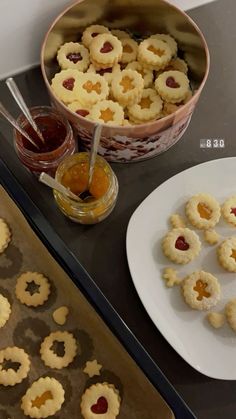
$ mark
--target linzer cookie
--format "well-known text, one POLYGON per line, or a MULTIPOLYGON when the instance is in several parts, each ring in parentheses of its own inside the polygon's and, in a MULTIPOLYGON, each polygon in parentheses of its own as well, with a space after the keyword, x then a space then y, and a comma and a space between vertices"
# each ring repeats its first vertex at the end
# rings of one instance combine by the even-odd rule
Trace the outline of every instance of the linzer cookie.
POLYGON ((84 46, 78 43, 72 42, 71 42, 63 44, 58 51, 57 55, 57 59, 59 64, 61 68, 65 70, 68 69, 75 69, 79 71, 83 72, 87 70, 90 63, 89 52, 84 46))
POLYGON ((198 271, 193 273, 183 280, 182 285, 182 293, 186 303, 194 309, 199 310, 207 310, 216 305, 220 299, 221 295, 221 290, 220 285, 217 278, 210 273, 202 271, 198 271))
POLYGON ((85 47, 89 48, 91 43, 96 36, 100 34, 109 33, 109 29, 106 27, 102 25, 92 25, 88 27, 87 27, 83 33, 82 38, 82 42, 85 46, 85 47))
POLYGON ((186 264, 196 258, 200 251, 201 247, 201 243, 197 234, 193 231, 187 228, 176 228, 167 233, 167 234, 164 238, 162 244, 162 248, 165 255, 168 258, 172 261, 178 264, 186 264))
POLYGON ((30 369, 30 362, 28 354, 22 349, 17 347, 8 347, 5 349, 0 350, 0 385, 7 386, 13 386, 17 384, 22 382, 23 379, 27 377, 30 369), (11 366, 11 364, 20 364, 16 370, 10 366, 8 367, 9 362, 11 366))
POLYGON ((188 67, 186 62, 184 60, 177 57, 177 58, 172 59, 169 63, 165 69, 165 71, 175 70, 178 71, 182 72, 187 75, 188 71, 188 67))
POLYGON ((155 90, 155 89, 148 88, 143 90, 141 98, 139 102, 133 105, 128 107, 128 114, 130 119, 136 122, 143 123, 154 120, 160 118, 163 104, 162 100, 155 90))
POLYGON ((25 272, 21 276, 17 278, 17 281, 15 290, 16 296, 20 301, 24 305, 36 307, 42 305, 48 299, 50 292, 50 285, 46 277, 39 273, 35 272, 25 272))
POLYGON ((1 293, 0 296, 0 328, 1 328, 5 325, 9 318, 11 313, 11 307, 9 302, 7 298, 5 298, 1 293))
POLYGON ((125 64, 136 60, 138 49, 138 43, 134 40, 130 38, 122 38, 121 41, 123 49, 122 57, 121 58, 120 62, 125 64))
POLYGON ((147 88, 151 86, 153 82, 154 74, 153 76, 153 71, 148 69, 143 68, 141 64, 137 61, 133 61, 127 65, 126 69, 130 69, 135 70, 139 73, 140 73, 143 78, 144 82, 144 88, 147 88))
POLYGON ((7 248, 10 242, 11 238, 11 233, 9 228, 6 222, 1 218, 0 219, 0 254, 7 248))
POLYGON ((123 50, 122 45, 120 40, 111 34, 104 33, 106 34, 99 35, 91 42, 90 47, 90 57, 93 64, 98 68, 106 68, 111 67, 117 63, 121 59, 123 50))
POLYGON ((116 100, 123 106, 130 106, 137 102, 141 99, 144 82, 142 76, 136 71, 130 69, 124 70, 116 74, 112 82, 111 89, 113 95, 116 100))
POLYGON ((232 196, 225 201, 222 207, 222 215, 226 222, 236 227, 236 196, 232 196))
POLYGON ((208 194, 201 193, 193 196, 187 203, 185 209, 186 215, 193 226, 199 229, 207 230, 213 228, 219 221, 221 213, 220 206, 216 199, 212 196, 208 194))
POLYGON ((80 73, 80 76, 78 80, 78 90, 81 103, 85 104, 86 106, 90 106, 98 102, 107 98, 109 93, 109 89, 107 81, 103 77, 98 74, 88 73, 80 73))
POLYGON ((110 67, 102 69, 94 68, 96 67, 92 64, 91 64, 88 69, 88 73, 95 73, 100 75, 104 77, 110 86, 115 74, 120 71, 120 65, 118 64, 116 64, 112 67, 110 67))
POLYGON ((177 103, 173 104, 175 103, 164 102, 163 109, 163 116, 166 116, 171 114, 175 112, 185 104, 192 98, 192 91, 189 89, 188 93, 186 97, 182 102, 177 103))
POLYGON ((122 125, 124 118, 124 113, 123 109, 118 103, 111 100, 105 100, 99 102, 93 106, 91 110, 90 115, 91 120, 102 123, 106 123, 108 125, 122 125))
POLYGON ((112 29, 111 31, 112 35, 113 35, 119 39, 120 40, 124 39, 125 38, 131 38, 129 33, 126 32, 122 30, 116 29, 112 29))
POLYGON ((223 241, 220 245, 217 250, 218 260, 221 266, 225 269, 230 272, 236 272, 236 237, 232 237, 223 241))
POLYGON ((41 377, 31 385, 28 389, 26 393, 22 398, 21 403, 21 407, 25 415, 34 418, 46 418, 53 415, 60 410, 63 403, 65 399, 64 397, 65 393, 63 388, 60 382, 54 378, 48 377, 41 377))
POLYGON ((138 50, 138 60, 142 65, 142 66, 151 70, 159 70, 165 68, 170 61, 172 56, 170 47, 167 43, 161 40, 156 39, 152 38, 148 38, 140 43, 138 50))
POLYGON ((72 102, 72 103, 67 105, 70 110, 75 113, 86 118, 89 118, 91 109, 91 107, 84 105, 79 101, 75 101, 77 102, 72 102))
POLYGON ((84 419, 97 419, 99 415, 104 419, 115 419, 119 415, 120 407, 120 398, 118 390, 112 385, 104 382, 93 385, 86 390, 82 397, 81 404, 81 412, 84 419))
POLYGON ((72 333, 59 331, 55 331, 45 338, 41 345, 40 352, 41 358, 45 364, 51 368, 61 369, 68 366, 73 360, 76 355, 77 351, 77 346, 76 341, 72 333), (62 343, 62 346, 58 344, 62 343))
POLYGON ((51 85, 52 89, 56 96, 66 104, 71 103, 77 100, 79 100, 79 93, 78 89, 77 84, 80 74, 78 70, 68 69, 67 70, 63 70, 55 75, 52 81, 51 85))
POLYGON ((178 103, 182 101, 187 97, 189 90, 189 80, 187 76, 183 73, 179 71, 174 71, 165 71, 157 77, 155 83, 155 87, 160 96, 167 102, 172 103, 178 103))
POLYGON ((170 48, 172 57, 175 57, 177 53, 178 48, 177 44, 175 40, 171 35, 165 34, 155 34, 150 37, 151 39, 155 39, 160 40, 168 44, 169 48, 170 48))

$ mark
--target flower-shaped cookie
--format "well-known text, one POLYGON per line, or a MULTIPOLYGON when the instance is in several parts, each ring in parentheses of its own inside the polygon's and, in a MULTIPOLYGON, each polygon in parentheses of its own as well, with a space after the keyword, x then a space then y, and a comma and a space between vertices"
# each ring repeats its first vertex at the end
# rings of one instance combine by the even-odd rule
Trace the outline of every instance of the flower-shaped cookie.
POLYGON ((120 70, 120 65, 118 64, 116 64, 112 67, 105 68, 101 69, 95 68, 96 67, 92 64, 91 64, 88 69, 88 72, 95 73, 100 75, 104 77, 108 83, 110 85, 114 77, 120 70))
POLYGON ((113 95, 116 100, 123 106, 130 106, 135 103, 136 103, 141 99, 144 82, 142 76, 136 71, 129 69, 128 70, 124 70, 116 74, 112 82, 111 89, 113 95))
POLYGON ((153 82, 153 71, 148 69, 143 68, 141 64, 137 61, 133 61, 127 65, 126 69, 130 69, 135 70, 139 73, 140 73, 143 78, 144 82, 144 88, 147 88, 151 86, 153 82))
POLYGON ((87 70, 90 62, 89 53, 89 51, 82 45, 78 43, 72 42, 71 42, 63 44, 58 51, 57 55, 57 59, 60 66, 63 70, 70 69, 75 69, 79 71, 83 72, 87 70))
POLYGON ((15 290, 16 296, 20 301, 24 305, 36 307, 42 305, 48 299, 50 292, 50 284, 45 276, 39 273, 35 272, 25 272, 21 276, 17 278, 17 281, 15 290))
POLYGON ((201 193, 193 196, 187 203, 185 209, 186 215, 193 226, 199 229, 207 230, 213 228, 219 221, 221 213, 220 206, 216 199, 212 196, 208 194, 201 193))
POLYGON ((223 241, 220 245, 217 250, 218 260, 221 266, 225 269, 230 272, 236 272, 236 237, 232 237, 223 241))
POLYGON ((94 64, 96 68, 106 68, 111 67, 115 64, 121 59, 123 50, 121 41, 117 38, 111 34, 105 34, 99 35, 91 42, 90 47, 90 55, 92 63, 94 64))
POLYGON ((60 369, 68 366, 73 360, 76 355, 77 351, 77 346, 76 341, 74 337, 71 333, 65 331, 63 332, 61 331, 51 332, 51 334, 45 338, 41 345, 40 352, 41 358, 46 366, 53 368, 60 369))
POLYGON ((182 290, 183 296, 187 304, 194 309, 199 310, 207 310, 216 305, 220 299, 221 294, 221 290, 220 285, 216 277, 215 277, 210 273, 202 271, 198 271, 193 273, 183 280, 182 285, 182 290))
POLYGON ((122 125, 124 118, 124 113, 123 109, 118 103, 111 100, 105 100, 99 102, 92 107, 90 114, 90 118, 94 121, 102 123, 106 123, 106 125, 122 125))
POLYGON ((178 103, 183 101, 187 97, 189 90, 189 80, 187 76, 183 73, 179 71, 175 71, 171 70, 172 71, 165 71, 157 77, 155 83, 155 87, 160 96, 167 102, 172 103, 178 103))
POLYGON ((104 419, 115 419, 119 415, 120 407, 120 399, 118 390, 111 384, 105 383, 98 383, 88 388, 82 396, 81 403, 81 412, 84 419, 96 419, 101 416, 104 419))
POLYGON ((66 104, 71 103, 77 100, 79 100, 79 94, 77 86, 77 82, 79 78, 81 73, 76 70, 70 69, 66 69, 68 70, 63 70, 59 73, 56 74, 52 80, 51 85, 52 89, 56 96, 66 104))
POLYGON ((199 253, 201 248, 201 244, 198 235, 193 231, 187 228, 175 228, 166 234, 163 240, 162 244, 162 248, 165 255, 167 257, 172 261, 178 264, 186 264, 193 260, 199 253))
POLYGON ((109 33, 109 29, 106 27, 102 25, 92 25, 88 27, 87 27, 83 33, 82 38, 82 42, 85 46, 85 47, 89 48, 91 43, 96 36, 100 34, 109 33))
POLYGON ((85 105, 90 106, 102 100, 106 99, 109 93, 109 89, 107 81, 102 76, 98 74, 88 73, 80 73, 80 76, 78 80, 79 101, 85 105))
POLYGON ((82 104, 81 102, 77 101, 76 102, 72 102, 72 103, 67 105, 70 110, 78 115, 82 116, 86 118, 88 118, 90 115, 91 108, 88 106, 82 104))
POLYGON ((123 51, 122 56, 120 61, 125 64, 136 60, 138 49, 138 43, 134 40, 130 38, 122 38, 121 41, 123 49, 123 51))
POLYGON ((222 214, 226 222, 236 227, 236 196, 232 196, 225 201, 222 207, 222 214))
POLYGON ((23 379, 27 377, 30 369, 30 360, 28 355, 23 349, 16 347, 7 347, 6 349, 0 350, 0 384, 7 386, 13 386, 17 384, 22 382, 23 379), (17 365, 17 369, 13 368, 13 364, 17 365), (4 365, 6 362, 6 366, 4 365), (9 362, 9 367, 8 365, 9 362))
POLYGON ((155 39, 160 40, 168 44, 168 47, 169 45, 171 51, 172 57, 174 57, 176 56, 178 47, 176 42, 174 38, 171 35, 167 34, 155 34, 150 37, 151 39, 155 39))
POLYGON ((129 118, 135 122, 143 123, 154 120, 160 117, 162 109, 163 104, 162 100, 155 90, 155 89, 148 88, 143 90, 141 98, 139 102, 133 105, 128 107, 128 112, 129 118))
POLYGON ((159 70, 165 68, 170 61, 172 56, 170 48, 167 43, 161 40, 156 39, 152 38, 148 38, 140 43, 138 50, 138 60, 142 65, 144 67, 153 70, 159 70))

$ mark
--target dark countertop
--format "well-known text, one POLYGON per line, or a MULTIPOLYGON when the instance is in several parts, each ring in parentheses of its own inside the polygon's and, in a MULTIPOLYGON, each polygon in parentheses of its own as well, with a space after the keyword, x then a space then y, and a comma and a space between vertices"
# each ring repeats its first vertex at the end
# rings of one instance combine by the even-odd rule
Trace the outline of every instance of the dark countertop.
MULTIPOLYGON (((182 140, 167 152, 148 161, 130 164, 114 164, 113 167, 119 179, 120 189, 119 199, 116 208, 109 218, 98 225, 86 227, 75 224, 66 219, 56 208, 51 192, 21 167, 13 150, 11 131, 6 123, 0 120, 0 154, 32 199, 87 270, 118 312, 195 413, 199 419, 236 419, 236 382, 215 380, 206 377, 197 372, 181 359, 158 331, 146 313, 134 288, 127 265, 125 243, 128 222, 133 212, 146 196, 160 184, 175 174, 187 168, 206 161, 235 155, 236 149, 234 134, 234 115, 236 107, 236 59, 232 48, 236 41, 236 33, 233 29, 235 24, 236 0, 220 0, 190 11, 190 15, 200 27, 205 35, 209 46, 211 57, 211 68, 209 78, 189 127, 182 140), (201 149, 199 144, 201 138, 225 138, 225 149, 201 149)), ((40 68, 36 68, 16 76, 16 79, 30 106, 48 103, 47 93, 41 75, 40 68)), ((1 100, 16 116, 19 112, 3 82, 0 82, 0 92, 1 100)))

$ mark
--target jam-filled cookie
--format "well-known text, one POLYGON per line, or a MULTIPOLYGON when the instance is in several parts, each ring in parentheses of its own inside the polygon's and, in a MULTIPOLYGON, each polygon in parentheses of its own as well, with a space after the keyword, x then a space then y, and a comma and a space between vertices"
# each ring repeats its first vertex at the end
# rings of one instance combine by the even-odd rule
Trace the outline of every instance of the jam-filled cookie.
POLYGON ((140 73, 143 78, 144 82, 144 88, 147 88, 151 86, 153 82, 154 74, 153 76, 153 71, 148 69, 143 68, 141 64, 137 61, 133 61, 127 65, 126 69, 130 69, 135 70, 139 73, 140 73))
POLYGON ((120 398, 118 390, 111 384, 105 383, 98 383, 86 389, 85 393, 82 395, 81 404, 81 412, 84 419, 97 419, 99 415, 104 419, 115 419, 119 415, 120 407, 120 398))
POLYGON ((103 34, 98 36, 90 43, 90 55, 92 63, 98 68, 106 68, 111 67, 120 61, 122 54, 123 50, 121 41, 117 38, 111 34, 103 34))
POLYGON ((66 331, 57 331, 52 333, 45 338, 41 345, 40 352, 41 358, 45 364, 51 368, 61 369, 68 366, 73 360, 76 355, 77 351, 77 346, 76 341, 73 335, 66 331), (60 344, 62 343, 63 350, 61 353, 60 344))
POLYGON ((165 71, 157 77, 155 83, 155 87, 160 96, 167 102, 172 103, 178 103, 182 101, 187 97, 189 90, 189 80, 187 76, 183 73, 179 71, 174 71, 165 71))
POLYGON ((124 112, 122 107, 118 103, 111 100, 105 100, 99 102, 93 106, 91 110, 90 115, 91 120, 102 123, 104 123, 107 125, 122 125, 124 118, 124 112))
POLYGON ((122 38, 121 41, 123 50, 121 59, 120 61, 125 64, 136 60, 138 49, 138 43, 134 40, 130 38, 122 38))
POLYGON ((198 271, 193 273, 184 279, 182 283, 182 293, 186 303, 192 308, 198 310, 207 310, 216 305, 220 299, 221 295, 221 290, 220 285, 217 278, 210 273, 203 271, 198 271))
POLYGON ((77 101, 75 102, 70 103, 72 104, 68 104, 68 108, 73 112, 77 114, 86 118, 89 118, 90 116, 91 107, 83 105, 81 102, 77 101))
POLYGON ((236 227, 236 196, 232 196, 225 201, 222 207, 222 215, 226 222, 236 227))
POLYGON ((153 70, 159 70, 165 68, 170 61, 172 56, 170 47, 167 43, 161 40, 156 39, 152 38, 148 38, 140 43, 138 50, 138 60, 142 65, 144 67, 153 70))
POLYGON ((227 303, 225 307, 225 313, 227 321, 232 329, 236 332, 236 298, 234 298, 227 303))
POLYGON ((119 39, 120 40, 124 39, 125 38, 131 38, 129 33, 128 33, 125 31, 117 29, 112 29, 111 31, 112 35, 113 35, 119 39))
POLYGON ((4 386, 13 386, 17 384, 22 382, 23 379, 27 377, 30 369, 30 360, 28 355, 23 349, 16 347, 7 347, 6 349, 0 350, 0 384, 4 386), (8 367, 3 364, 7 363, 7 362, 20 364, 16 370, 10 366, 8 367))
POLYGON ((109 93, 109 87, 107 81, 102 76, 98 74, 88 73, 80 73, 80 76, 78 80, 78 87, 80 102, 87 106, 91 106, 99 101, 106 99, 109 93))
POLYGON ((109 29, 106 27, 102 25, 92 25, 88 27, 87 27, 83 33, 82 38, 82 42, 85 46, 85 47, 89 48, 92 41, 100 34, 109 33, 109 29))
POLYGON ((166 234, 163 240, 162 244, 162 248, 165 255, 167 257, 173 262, 180 264, 186 264, 193 260, 199 254, 201 247, 201 243, 197 234, 193 231, 187 228, 175 228, 166 234))
POLYGON ((108 83, 110 85, 114 77, 120 70, 120 65, 118 64, 116 64, 112 67, 105 68, 101 69, 96 68, 93 64, 91 64, 88 69, 88 72, 95 73, 100 75, 104 77, 108 83))
POLYGON ((167 116, 175 112, 189 101, 192 97, 192 91, 189 89, 188 93, 185 99, 182 101, 178 103, 173 103, 165 102, 164 100, 163 111, 163 116, 167 116))
POLYGON ((79 71, 83 72, 87 70, 90 62, 89 53, 89 51, 82 45, 78 43, 72 42, 71 42, 63 44, 58 51, 57 55, 57 59, 60 66, 63 70, 70 69, 75 69, 79 71))
POLYGON ((77 82, 79 78, 81 73, 76 70, 70 69, 66 69, 68 70, 62 70, 61 72, 56 74, 52 80, 51 85, 52 89, 55 94, 60 100, 66 104, 71 103, 77 100, 79 100, 79 94, 77 84, 77 82))
POLYGON ((175 57, 177 53, 178 48, 177 44, 175 40, 171 35, 167 34, 155 34, 150 37, 151 39, 155 39, 160 40, 166 43, 167 43, 170 48, 172 57, 175 57))
POLYGON ((162 100, 155 90, 155 89, 148 88, 143 90, 141 98, 139 102, 133 105, 128 107, 128 112, 129 118, 135 121, 140 121, 138 122, 143 123, 154 120, 160 117, 162 109, 163 104, 162 100))
POLYGON ((127 70, 125 69, 114 76, 111 86, 111 90, 112 94, 117 101, 123 106, 130 106, 137 102, 141 99, 144 83, 142 76, 136 71, 129 69, 127 70))
POLYGON ((165 69, 165 71, 169 71, 174 70, 182 72, 187 75, 188 72, 188 68, 187 63, 183 60, 178 57, 173 59, 169 62, 169 63, 165 69))
POLYGON ((212 196, 208 194, 201 193, 193 196, 187 203, 185 209, 186 215, 193 226, 199 229, 207 230, 213 228, 219 221, 221 213, 220 206, 216 199, 212 196))
POLYGON ((220 245, 217 250, 218 259, 221 266, 225 269, 230 272, 236 272, 236 237, 232 237, 223 241, 220 245))

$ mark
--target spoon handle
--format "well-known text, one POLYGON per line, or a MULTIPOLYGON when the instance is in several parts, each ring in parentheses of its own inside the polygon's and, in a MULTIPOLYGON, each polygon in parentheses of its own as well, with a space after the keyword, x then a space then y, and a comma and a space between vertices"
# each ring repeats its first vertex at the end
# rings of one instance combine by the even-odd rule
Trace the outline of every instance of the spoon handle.
POLYGON ((92 181, 93 176, 94 168, 95 163, 101 136, 102 130, 102 125, 100 124, 96 124, 93 133, 92 148, 91 148, 89 164, 89 173, 88 188, 87 188, 88 190, 90 186, 92 181))
POLYGON ((81 202, 83 201, 77 196, 60 183, 55 180, 55 179, 44 172, 42 172, 39 177, 39 181, 43 183, 51 188, 56 190, 61 193, 76 201, 81 202))
POLYGON ((45 141, 42 135, 29 110, 20 91, 13 78, 9 78, 5 81, 12 95, 23 113, 28 121, 35 131, 42 142, 45 143, 45 141))
POLYGON ((30 138, 27 132, 23 129, 22 129, 18 123, 14 118, 6 109, 0 101, 0 112, 15 129, 21 133, 21 135, 25 137, 35 148, 39 149, 38 145, 30 138))

